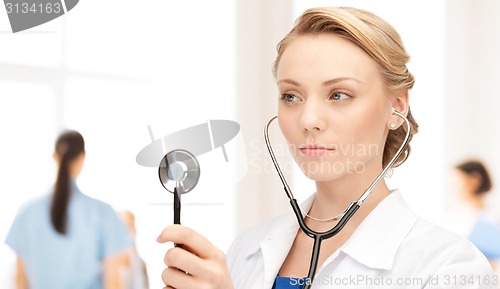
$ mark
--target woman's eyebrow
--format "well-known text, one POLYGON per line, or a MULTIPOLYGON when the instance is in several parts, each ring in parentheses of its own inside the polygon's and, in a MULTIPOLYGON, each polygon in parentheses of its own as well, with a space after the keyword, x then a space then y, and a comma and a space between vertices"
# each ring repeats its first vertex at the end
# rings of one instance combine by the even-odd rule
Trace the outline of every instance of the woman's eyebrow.
POLYGON ((282 82, 294 85, 298 87, 302 86, 297 82, 293 80, 289 79, 281 79, 280 81, 279 79, 277 83, 279 84, 280 83, 284 83, 282 82))
POLYGON ((325 86, 327 86, 335 84, 339 82, 346 81, 353 81, 364 85, 365 83, 355 78, 351 77, 341 77, 337 78, 325 81, 322 85, 325 86))
MULTIPOLYGON (((323 86, 327 86, 331 85, 344 81, 353 81, 364 85, 365 83, 360 80, 357 79, 352 77, 338 77, 340 78, 336 78, 328 80, 322 83, 323 86)), ((300 84, 300 83, 291 79, 282 79, 277 82, 278 83, 286 83, 291 84, 298 87, 302 86, 300 84)))

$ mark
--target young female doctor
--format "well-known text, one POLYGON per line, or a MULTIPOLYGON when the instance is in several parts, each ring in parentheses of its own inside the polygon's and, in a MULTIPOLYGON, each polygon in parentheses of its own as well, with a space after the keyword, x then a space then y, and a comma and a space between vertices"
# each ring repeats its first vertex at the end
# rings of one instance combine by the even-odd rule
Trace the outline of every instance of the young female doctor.
MULTIPOLYGON (((279 44, 274 70, 279 92, 278 120, 280 128, 289 145, 291 153, 305 175, 316 182, 316 193, 301 205, 303 212, 307 212, 304 221, 314 231, 327 231, 338 222, 336 217, 352 202, 356 201, 388 163, 400 146, 406 134, 405 122, 392 111, 403 113, 410 120, 413 135, 418 127, 410 112, 407 94, 415 82, 406 65, 409 59, 398 34, 387 22, 366 11, 350 8, 318 8, 305 11, 289 34, 279 44)), ((323 241, 320 252, 318 266, 312 288, 498 288, 498 280, 485 258, 470 242, 420 218, 410 211, 399 192, 389 190, 383 179, 337 236, 323 241)), ((167 266, 162 275, 166 288, 188 289, 197 288, 235 288, 242 289, 301 288, 306 283, 313 241, 300 230, 295 217, 291 215, 269 221, 236 238, 226 256, 201 235, 186 227, 176 225, 165 228, 158 238, 159 242, 176 242, 184 246, 168 250, 164 259, 167 266)), ((401 165, 408 156, 411 149, 408 145, 396 164, 401 165)))

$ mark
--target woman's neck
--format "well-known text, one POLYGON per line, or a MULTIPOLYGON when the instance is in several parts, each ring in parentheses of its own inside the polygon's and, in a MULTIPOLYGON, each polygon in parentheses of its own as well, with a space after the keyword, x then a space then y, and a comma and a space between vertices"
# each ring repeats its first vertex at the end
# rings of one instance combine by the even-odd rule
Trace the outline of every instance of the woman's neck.
MULTIPOLYGON (((366 172, 362 174, 350 174, 334 180, 326 182, 316 182, 317 193, 313 204, 308 214, 313 217, 320 219, 325 219, 333 217, 343 212, 348 207, 350 203, 357 201, 360 197, 372 183, 379 174, 381 170, 371 170, 371 172, 366 172)), ((384 198, 391 193, 383 179, 381 179, 368 198, 367 198, 353 218, 358 220, 353 223, 360 223, 384 198)), ((331 227, 332 223, 326 221, 325 226, 331 227)))
POLYGON ((482 198, 474 196, 470 196, 465 202, 468 207, 475 212, 483 210, 485 208, 485 204, 482 198))

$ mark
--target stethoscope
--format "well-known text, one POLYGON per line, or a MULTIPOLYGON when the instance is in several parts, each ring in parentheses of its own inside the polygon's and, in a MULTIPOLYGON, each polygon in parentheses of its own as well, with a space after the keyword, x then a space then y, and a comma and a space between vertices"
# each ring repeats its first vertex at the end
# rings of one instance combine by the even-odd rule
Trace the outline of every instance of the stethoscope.
POLYGON ((276 116, 272 117, 265 126, 264 133, 265 142, 274 165, 284 187, 285 192, 290 201, 291 206, 296 216, 301 230, 308 236, 314 239, 313 249, 310 264, 310 266, 304 289, 309 289, 312 285, 315 273, 317 268, 320 250, 322 240, 328 239, 338 234, 367 198, 378 183, 386 173, 394 164, 403 151, 410 138, 411 125, 407 118, 399 112, 393 110, 393 113, 403 119, 407 126, 407 132, 404 141, 394 156, 373 182, 357 201, 351 203, 340 216, 342 216, 336 225, 328 231, 322 232, 318 232, 313 230, 308 227, 304 220, 304 216, 296 200, 293 195, 289 186, 280 168, 272 148, 269 137, 269 125, 278 117, 276 116))

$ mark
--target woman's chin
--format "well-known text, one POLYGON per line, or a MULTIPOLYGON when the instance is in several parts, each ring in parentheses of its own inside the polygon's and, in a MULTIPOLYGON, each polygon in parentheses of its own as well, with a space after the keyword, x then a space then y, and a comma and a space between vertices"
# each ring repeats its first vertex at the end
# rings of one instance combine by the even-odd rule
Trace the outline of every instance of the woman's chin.
POLYGON ((340 174, 333 172, 325 173, 327 172, 314 172, 306 171, 302 170, 305 176, 311 180, 318 182, 334 181, 342 176, 342 174, 340 174))

